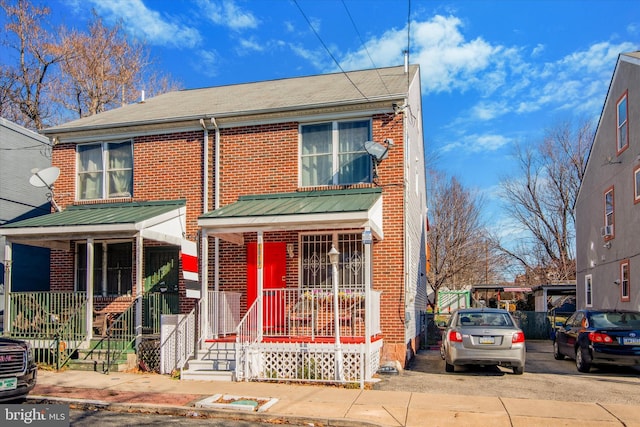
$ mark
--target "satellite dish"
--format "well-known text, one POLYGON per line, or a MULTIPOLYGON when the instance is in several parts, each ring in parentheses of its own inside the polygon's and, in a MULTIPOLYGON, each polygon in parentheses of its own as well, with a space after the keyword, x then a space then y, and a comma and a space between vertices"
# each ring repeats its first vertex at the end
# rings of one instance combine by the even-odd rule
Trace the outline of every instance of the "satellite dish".
POLYGON ((42 170, 34 169, 31 171, 33 175, 30 177, 29 182, 32 186, 37 187, 46 187, 50 189, 55 181, 59 177, 60 171, 59 167, 51 166, 53 167, 46 168, 42 170))
POLYGON ((62 211, 55 201, 54 197, 53 184, 59 176, 61 170, 57 167, 53 166, 52 167, 46 168, 42 170, 38 170, 37 168, 31 170, 32 175, 29 180, 30 184, 35 187, 46 187, 50 192, 47 196, 51 204, 57 212, 62 211))
POLYGON ((366 141, 364 144, 365 149, 369 155, 375 158, 376 162, 379 162, 387 158, 388 154, 388 148, 382 144, 372 141, 366 141))

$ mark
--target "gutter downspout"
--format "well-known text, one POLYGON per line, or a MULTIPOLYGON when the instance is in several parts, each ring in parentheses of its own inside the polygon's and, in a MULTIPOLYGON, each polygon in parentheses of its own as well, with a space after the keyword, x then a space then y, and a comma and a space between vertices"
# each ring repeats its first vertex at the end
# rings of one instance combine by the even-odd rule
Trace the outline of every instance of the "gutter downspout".
MULTIPOLYGON (((211 117, 211 122, 214 127, 215 131, 214 154, 214 210, 219 209, 220 205, 220 130, 214 117, 211 117)), ((219 252, 220 238, 216 236, 214 240, 214 290, 219 291, 219 252)))

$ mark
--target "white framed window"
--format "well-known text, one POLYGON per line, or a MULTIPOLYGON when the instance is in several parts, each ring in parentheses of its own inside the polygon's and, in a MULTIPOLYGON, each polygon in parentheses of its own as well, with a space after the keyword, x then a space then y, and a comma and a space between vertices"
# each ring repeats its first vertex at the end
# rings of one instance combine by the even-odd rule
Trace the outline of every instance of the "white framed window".
POLYGON ((77 146, 77 200, 87 200, 132 197, 133 181, 133 156, 131 140, 122 142, 107 142, 87 144, 81 144, 77 146))
MULTIPOLYGON (((94 245, 94 260, 93 275, 94 287, 93 291, 95 296, 112 296, 131 295, 133 280, 132 274, 133 270, 133 245, 132 241, 120 242, 114 242, 96 241, 94 245)), ((87 243, 76 243, 76 291, 87 291, 87 262, 86 258, 87 252, 87 243)))
POLYGON ((621 301, 630 301, 630 275, 629 260, 623 260, 620 264, 620 279, 621 301))
POLYGON ((625 150, 629 146, 628 121, 627 91, 626 91, 618 101, 617 104, 617 152, 618 154, 625 150))
POLYGON ((605 231, 604 236, 606 240, 613 239, 615 232, 615 210, 614 189, 615 188, 611 187, 606 190, 604 195, 605 213, 604 221, 605 231))
POLYGON ((300 152, 300 183, 301 187, 364 183, 372 183, 372 164, 371 159, 364 146, 365 142, 371 139, 371 121, 367 119, 354 121, 336 121, 321 123, 300 125, 300 132, 301 147, 300 152))
POLYGON ((332 267, 329 261, 328 254, 333 245, 340 253, 338 267, 339 287, 351 290, 355 289, 364 290, 365 282, 364 272, 365 262, 364 250, 361 232, 348 233, 301 234, 300 238, 301 258, 301 278, 300 283, 302 288, 323 291, 329 291, 333 290, 332 277, 332 267))
POLYGON ((586 275, 585 278, 584 288, 585 290, 585 303, 586 307, 592 307, 592 275, 586 275))

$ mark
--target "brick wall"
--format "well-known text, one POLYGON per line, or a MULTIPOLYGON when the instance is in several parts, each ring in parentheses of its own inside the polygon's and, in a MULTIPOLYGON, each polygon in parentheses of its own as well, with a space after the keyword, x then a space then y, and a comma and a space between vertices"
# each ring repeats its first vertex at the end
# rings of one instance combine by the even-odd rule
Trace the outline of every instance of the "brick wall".
MULTIPOLYGON (((380 142, 387 138, 392 138, 395 144, 384 161, 378 167, 378 184, 383 190, 384 241, 375 243, 373 248, 374 266, 373 288, 382 292, 381 311, 382 326, 385 342, 391 344, 393 359, 405 361, 404 294, 404 271, 403 267, 404 251, 403 207, 404 175, 403 161, 404 157, 402 116, 382 114, 373 117, 373 140, 380 142)), ((254 126, 235 129, 222 129, 220 133, 221 159, 220 167, 221 207, 234 202, 242 195, 298 191, 298 123, 283 123, 274 125, 254 126)), ((246 248, 221 241, 220 284, 222 290, 233 290, 244 294, 246 286, 246 248)), ((264 233, 264 242, 281 241, 294 244, 295 254, 293 259, 287 258, 287 286, 298 286, 298 233, 264 233)), ((244 235, 246 242, 256 240, 255 232, 244 235)), ((209 279, 212 284, 214 259, 210 259, 209 279)))
MULTIPOLYGON (((203 131, 177 133, 136 137, 133 141, 134 175, 133 198, 110 200, 116 202, 169 200, 186 199, 187 214, 186 231, 188 239, 196 240, 197 228, 197 218, 203 211, 202 195, 203 191, 202 165, 203 161, 203 131)), ((52 156, 52 164, 61 168, 60 178, 55 183, 57 202, 62 208, 75 203, 93 203, 105 201, 81 202, 75 200, 76 162, 76 144, 63 143, 55 146, 52 156)), ((53 250, 51 257, 51 290, 73 290, 74 282, 74 255, 75 245, 72 244, 69 251, 53 250)), ((108 299, 96 304, 101 306, 114 305, 117 309, 130 302, 121 299, 108 299)), ((181 302, 181 312, 188 312, 195 306, 195 300, 183 298, 181 302)), ((180 294, 185 295, 184 282, 181 277, 179 287, 180 294)), ((146 240, 145 245, 155 243, 146 240)), ((210 151, 212 141, 210 137, 210 151)))

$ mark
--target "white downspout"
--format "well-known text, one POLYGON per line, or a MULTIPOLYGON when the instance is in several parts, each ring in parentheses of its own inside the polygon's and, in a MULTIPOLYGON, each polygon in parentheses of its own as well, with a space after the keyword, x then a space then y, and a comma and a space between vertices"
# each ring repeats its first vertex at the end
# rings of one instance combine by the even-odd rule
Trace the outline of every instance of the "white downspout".
MULTIPOLYGON (((201 257, 201 264, 202 270, 199 275, 201 284, 200 295, 200 338, 204 339, 208 338, 209 328, 208 329, 209 321, 208 317, 209 309, 208 286, 208 244, 206 231, 201 236, 199 256, 201 257)), ((203 190, 202 213, 208 212, 208 197, 209 192, 208 189, 209 181, 208 177, 209 165, 209 150, 208 146, 209 136, 209 132, 206 124, 204 118, 200 118, 200 124, 203 129, 203 161, 202 165, 203 175, 203 190)))
MULTIPOLYGON (((220 205, 220 131, 218 126, 214 117, 212 117, 211 122, 215 130, 214 153, 214 210, 219 209, 220 205)), ((219 247, 220 241, 219 237, 215 237, 214 242, 214 287, 215 291, 219 291, 219 247)))

